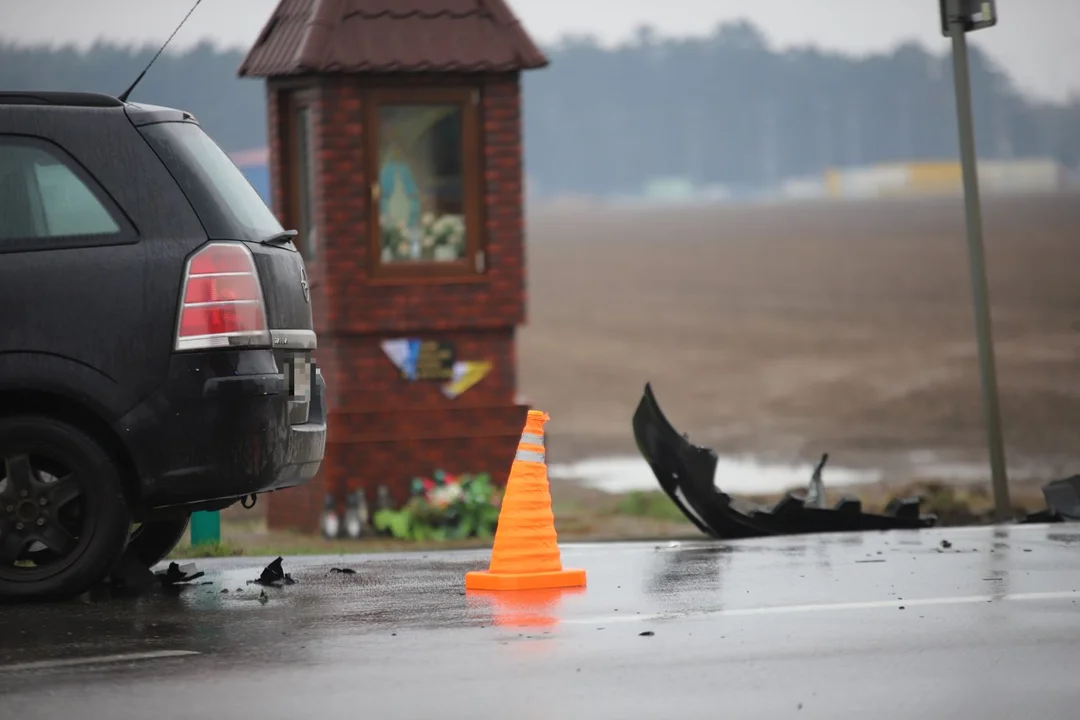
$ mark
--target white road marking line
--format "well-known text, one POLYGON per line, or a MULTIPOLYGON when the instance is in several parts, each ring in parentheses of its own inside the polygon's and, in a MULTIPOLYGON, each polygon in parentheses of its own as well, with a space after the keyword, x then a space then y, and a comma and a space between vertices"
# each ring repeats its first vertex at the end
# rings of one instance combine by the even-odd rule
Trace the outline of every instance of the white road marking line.
POLYGON ((810 612, 879 609, 889 609, 946 605, 972 604, 1014 601, 1014 602, 1068 599, 1080 599, 1080 591, 1057 591, 1038 593, 1024 593, 1004 595, 987 595, 913 599, 896 599, 877 601, 744 608, 699 612, 680 612, 633 615, 629 614, 580 619, 569 619, 562 621, 568 624, 603 624, 653 621, 689 617, 723 617, 805 613, 810 612))
POLYGON ((81 658, 74 658, 50 660, 6 665, 0 665, 0 673, 59 668, 142 660, 149 660, 200 655, 195 651, 171 650, 97 656, 81 658))

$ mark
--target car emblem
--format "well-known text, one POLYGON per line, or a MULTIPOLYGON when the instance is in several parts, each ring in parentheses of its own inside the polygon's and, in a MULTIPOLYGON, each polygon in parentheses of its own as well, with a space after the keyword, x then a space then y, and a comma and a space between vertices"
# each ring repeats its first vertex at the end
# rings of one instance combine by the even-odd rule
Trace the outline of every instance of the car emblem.
POLYGON ((304 298, 306 303, 310 304, 310 293, 309 284, 307 278, 306 270, 303 267, 301 270, 301 286, 303 293, 304 298))

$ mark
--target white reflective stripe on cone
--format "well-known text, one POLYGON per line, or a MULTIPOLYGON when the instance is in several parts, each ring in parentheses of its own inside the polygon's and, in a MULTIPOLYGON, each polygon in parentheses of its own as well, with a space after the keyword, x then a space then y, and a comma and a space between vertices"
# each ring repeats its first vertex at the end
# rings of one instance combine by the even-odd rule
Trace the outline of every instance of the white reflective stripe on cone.
POLYGON ((545 459, 545 455, 543 452, 518 449, 515 456, 515 461, 531 462, 538 463, 544 463, 545 459))
POLYGON ((522 443, 545 446, 544 436, 540 434, 528 433, 523 433, 520 442, 522 443))

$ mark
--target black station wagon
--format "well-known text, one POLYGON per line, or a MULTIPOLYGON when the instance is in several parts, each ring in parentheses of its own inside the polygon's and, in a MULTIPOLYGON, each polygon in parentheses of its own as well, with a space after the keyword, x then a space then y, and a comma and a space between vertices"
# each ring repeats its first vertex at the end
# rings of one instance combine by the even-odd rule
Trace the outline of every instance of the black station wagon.
POLYGON ((149 568, 167 556, 183 537, 192 511, 222 509, 242 499, 303 483, 315 475, 322 461, 326 435, 325 384, 311 356, 316 344, 305 266, 292 238, 230 159, 189 113, 90 93, 0 92, 0 598, 58 598, 74 596, 107 579, 121 561, 133 558, 149 568))

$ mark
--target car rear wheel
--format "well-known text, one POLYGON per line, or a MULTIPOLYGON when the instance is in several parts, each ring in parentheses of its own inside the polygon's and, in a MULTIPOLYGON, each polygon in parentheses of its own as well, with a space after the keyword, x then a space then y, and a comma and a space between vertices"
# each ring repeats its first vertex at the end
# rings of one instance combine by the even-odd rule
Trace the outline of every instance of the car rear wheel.
POLYGON ((151 568, 163 560, 172 552, 185 536, 190 522, 190 514, 182 519, 162 520, 143 523, 132 532, 127 551, 146 567, 151 568))
POLYGON ((25 416, 0 419, 0 598, 66 599, 78 595, 106 578, 119 561, 127 545, 131 522, 130 512, 123 489, 120 471, 112 457, 89 435, 75 427, 48 417, 25 416))

